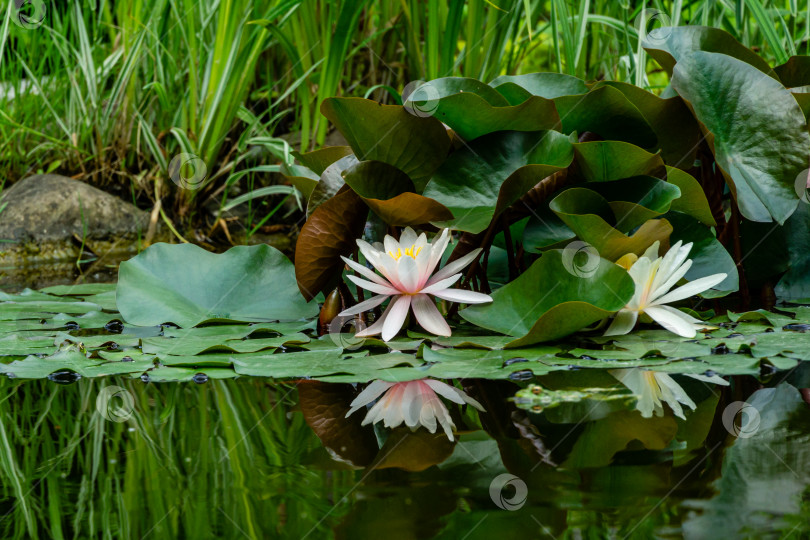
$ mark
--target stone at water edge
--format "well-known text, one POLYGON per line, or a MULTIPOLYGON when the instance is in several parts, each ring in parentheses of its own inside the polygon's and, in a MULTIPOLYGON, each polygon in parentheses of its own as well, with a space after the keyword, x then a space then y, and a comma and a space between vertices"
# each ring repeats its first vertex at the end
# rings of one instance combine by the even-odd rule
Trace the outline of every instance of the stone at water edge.
POLYGON ((79 249, 83 237, 87 249, 99 255, 134 252, 138 238, 143 238, 148 226, 149 214, 129 203, 85 183, 58 175, 33 175, 20 181, 1 193, 0 206, 6 206, 0 213, 0 264, 17 266, 64 260, 75 260, 80 254, 79 249))

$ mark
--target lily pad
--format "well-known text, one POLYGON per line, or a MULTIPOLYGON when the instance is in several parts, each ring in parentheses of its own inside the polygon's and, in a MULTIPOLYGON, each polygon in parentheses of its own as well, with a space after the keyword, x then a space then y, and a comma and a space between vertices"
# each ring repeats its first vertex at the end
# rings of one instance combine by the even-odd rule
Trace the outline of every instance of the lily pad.
POLYGON ((553 250, 547 252, 517 279, 494 292, 492 303, 468 307, 460 312, 461 316, 472 323, 485 328, 518 338, 510 343, 511 348, 561 338, 609 316, 626 305, 634 293, 635 288, 632 280, 625 270, 609 261, 599 258, 596 265, 588 261, 587 268, 579 270, 563 251, 553 250))
POLYGON ((506 131, 491 134, 477 139, 451 155, 428 183, 423 195, 439 202, 452 212, 454 219, 439 223, 440 225, 475 233, 483 231, 497 214, 516 201, 543 178, 568 166, 573 158, 572 146, 567 137, 553 131, 529 132, 506 131))
POLYGON ((408 175, 420 189, 444 160, 450 148, 450 140, 446 130, 439 120, 431 117, 421 117, 407 111, 403 106, 379 104, 370 100, 358 98, 328 98, 322 104, 321 111, 342 133, 360 161, 372 160, 383 162, 398 168, 408 175))
POLYGON ((499 76, 488 84, 494 88, 508 100, 510 104, 515 105, 522 103, 532 96, 538 96, 548 99, 553 99, 561 96, 580 95, 588 92, 588 85, 580 79, 566 74, 546 72, 548 73, 536 73, 520 75, 507 75, 499 76))
POLYGON ((784 223, 800 202, 794 187, 795 179, 810 161, 810 141, 803 113, 789 91, 778 82, 743 61, 721 54, 698 51, 680 60, 674 69, 672 86, 689 103, 698 119, 705 127, 717 161, 727 179, 743 216, 753 221, 784 223))
POLYGON ((317 304, 306 302, 297 291, 293 265, 281 252, 267 245, 234 247, 222 254, 214 254, 191 244, 172 245, 160 243, 154 245, 135 257, 121 264, 117 292, 117 305, 126 322, 142 326, 149 326, 170 322, 185 327, 195 326, 203 322, 219 320, 251 321, 292 320, 317 315, 317 304))

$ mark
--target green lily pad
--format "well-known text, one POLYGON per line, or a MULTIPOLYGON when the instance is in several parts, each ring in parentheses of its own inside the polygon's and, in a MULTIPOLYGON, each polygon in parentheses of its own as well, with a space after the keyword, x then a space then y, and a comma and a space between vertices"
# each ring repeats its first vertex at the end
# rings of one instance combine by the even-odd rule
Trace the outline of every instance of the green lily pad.
POLYGON ((641 254, 656 241, 664 242, 668 239, 673 229, 666 219, 656 219, 647 221, 629 236, 617 229, 623 221, 614 212, 607 200, 596 192, 586 188, 571 188, 557 195, 550 203, 550 207, 570 229, 574 231, 580 239, 593 247, 600 256, 613 261, 628 253, 641 254))
POLYGON ((810 161, 810 136, 807 131, 804 115, 789 91, 778 82, 746 63, 722 54, 698 51, 680 60, 674 69, 672 86, 690 105, 698 119, 705 127, 714 150, 716 160, 729 182, 741 213, 750 220, 763 222, 774 221, 783 224, 800 203, 795 188, 795 179, 810 161))
POLYGON ((483 231, 497 214, 516 201, 543 178, 568 166, 573 158, 572 146, 567 137, 553 131, 529 132, 504 131, 481 137, 450 156, 431 179, 422 194, 439 202, 452 212, 454 219, 437 223, 442 226, 475 233, 483 231))
POLYGON ((126 321, 136 325, 147 326, 170 322, 186 327, 195 326, 203 322, 219 320, 250 321, 291 320, 314 316, 319 311, 316 303, 307 303, 298 292, 292 263, 278 250, 266 245, 235 247, 223 254, 214 254, 191 244, 172 245, 166 244, 155 244, 137 256, 121 264, 117 294, 118 308, 126 321))
POLYGON ((585 82, 575 77, 565 74, 546 72, 548 73, 536 73, 520 75, 507 75, 499 76, 488 84, 496 90, 508 100, 511 105, 518 105, 533 96, 539 96, 550 100, 561 96, 578 95, 587 93, 589 89, 585 82))
POLYGON ((672 76, 675 64, 696 51, 704 51, 714 53, 722 53, 746 63, 771 77, 777 76, 767 63, 759 56, 750 49, 736 40, 732 35, 722 29, 691 25, 689 26, 667 27, 651 30, 644 40, 643 45, 648 54, 652 57, 672 76))
POLYGON ((461 317, 484 328, 519 338, 509 344, 510 348, 561 338, 609 316, 626 305, 632 296, 635 288, 632 280, 625 270, 610 262, 600 258, 594 264, 589 260, 584 268, 577 267, 572 254, 557 250, 547 252, 517 279, 494 292, 492 303, 468 307, 460 312, 461 317))
POLYGON ((593 89, 583 96, 562 96, 554 99, 562 124, 562 133, 569 134, 575 132, 579 134, 587 131, 600 135, 603 139, 625 141, 644 148, 652 148, 658 145, 657 136, 645 117, 633 103, 620 91, 608 86, 593 89))
POLYGON ((398 168, 410 177, 418 189, 423 188, 425 183, 444 160, 450 148, 450 139, 444 126, 435 118, 418 116, 407 111, 403 106, 379 104, 370 100, 358 98, 328 98, 322 103, 321 112, 342 132, 360 162, 370 160, 383 162, 398 168))

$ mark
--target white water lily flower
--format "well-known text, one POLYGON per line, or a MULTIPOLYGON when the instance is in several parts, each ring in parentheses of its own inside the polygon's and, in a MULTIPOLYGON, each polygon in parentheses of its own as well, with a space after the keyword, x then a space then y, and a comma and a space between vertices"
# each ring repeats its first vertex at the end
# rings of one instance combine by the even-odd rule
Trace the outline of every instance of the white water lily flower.
POLYGON ((488 295, 471 291, 448 288, 463 275, 457 272, 465 267, 480 254, 480 248, 448 264, 438 272, 433 273, 449 243, 449 230, 445 229, 432 244, 428 242, 425 234, 418 235, 409 227, 402 232, 399 242, 387 234, 384 240, 384 250, 379 249, 362 240, 357 239, 357 245, 365 257, 383 276, 377 274, 355 261, 342 257, 345 263, 368 280, 352 275, 347 276, 357 285, 378 295, 341 312, 339 316, 353 315, 372 309, 391 297, 390 302, 380 318, 367 328, 357 333, 356 337, 366 337, 381 334, 384 341, 390 341, 402 327, 410 308, 412 307, 417 321, 425 330, 440 336, 451 336, 451 329, 438 310, 432 296, 454 302, 473 304, 493 301, 488 295))
POLYGON ((414 431, 420 425, 425 427, 432 433, 436 432, 438 421, 450 441, 454 441, 453 432, 455 426, 446 407, 439 397, 439 395, 455 403, 462 404, 467 403, 481 411, 485 410, 479 403, 464 392, 452 386, 434 379, 422 379, 395 383, 381 380, 376 380, 369 384, 352 402, 346 417, 379 398, 377 402, 367 413, 361 425, 383 421, 386 428, 394 428, 404 423, 414 431))
POLYGON ((666 304, 685 299, 705 291, 723 281, 728 274, 720 273, 698 279, 670 291, 673 286, 685 275, 692 265, 692 260, 687 258, 692 246, 692 242, 682 246, 680 241, 673 245, 664 257, 658 257, 659 242, 657 240, 647 251, 632 264, 628 271, 635 284, 635 294, 627 305, 617 313, 612 323, 604 334, 607 336, 628 334, 634 327, 640 314, 645 314, 666 329, 683 337, 692 338, 703 325, 702 321, 666 304))
MULTIPOLYGON (((650 418, 654 412, 658 416, 662 416, 664 412, 662 402, 666 402, 678 417, 685 419, 681 403, 694 410, 696 405, 677 382, 667 373, 652 371, 640 368, 628 368, 630 369, 609 370, 610 374, 631 390, 638 398, 636 407, 645 418, 650 418)), ((729 383, 717 375, 709 376, 693 374, 683 374, 695 379, 720 385, 728 385, 729 383)))

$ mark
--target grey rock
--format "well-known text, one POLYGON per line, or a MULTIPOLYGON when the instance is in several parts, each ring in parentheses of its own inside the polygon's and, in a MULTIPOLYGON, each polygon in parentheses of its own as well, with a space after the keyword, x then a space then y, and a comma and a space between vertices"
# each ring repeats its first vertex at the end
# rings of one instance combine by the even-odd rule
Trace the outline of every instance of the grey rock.
POLYGON ((144 235, 148 226, 149 214, 118 198, 80 181, 57 175, 48 174, 32 176, 20 181, 4 192, 0 198, 0 238, 3 255, 0 259, 57 259, 70 258, 77 252, 75 245, 85 243, 85 248, 96 253, 114 250, 126 251, 133 249, 132 243, 144 235))

